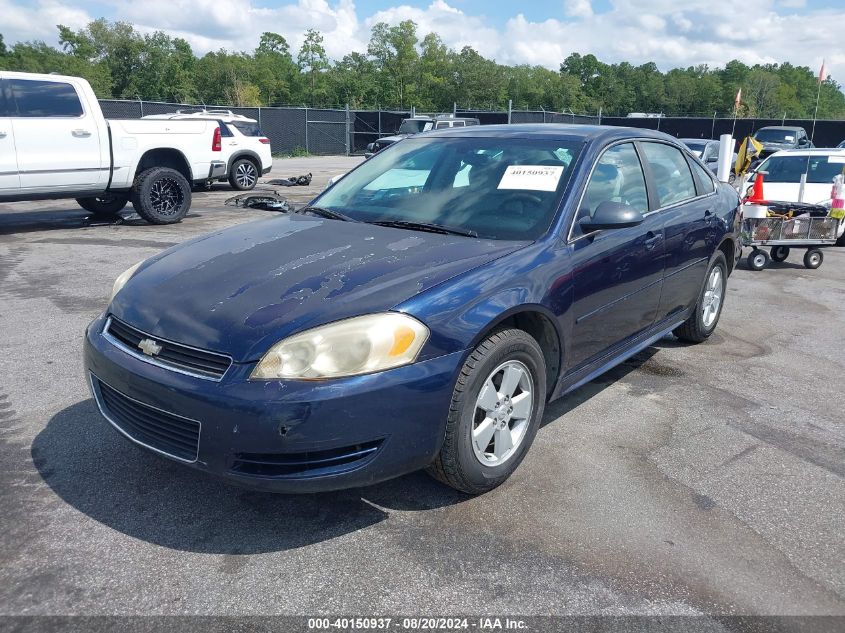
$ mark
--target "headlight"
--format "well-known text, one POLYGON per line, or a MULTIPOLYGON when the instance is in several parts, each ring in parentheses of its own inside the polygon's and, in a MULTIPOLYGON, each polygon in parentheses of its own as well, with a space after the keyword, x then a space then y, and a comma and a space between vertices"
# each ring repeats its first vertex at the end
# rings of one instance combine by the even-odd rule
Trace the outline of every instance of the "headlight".
POLYGON ((352 318, 312 329, 284 339, 272 347, 261 360, 252 373, 250 379, 322 379, 365 374, 413 363, 430 333, 427 327, 412 317, 398 313, 383 313, 352 318))
POLYGON ((110 304, 116 295, 133 275, 137 269, 143 262, 143 261, 137 263, 119 275, 115 281, 112 290, 109 300, 110 304))

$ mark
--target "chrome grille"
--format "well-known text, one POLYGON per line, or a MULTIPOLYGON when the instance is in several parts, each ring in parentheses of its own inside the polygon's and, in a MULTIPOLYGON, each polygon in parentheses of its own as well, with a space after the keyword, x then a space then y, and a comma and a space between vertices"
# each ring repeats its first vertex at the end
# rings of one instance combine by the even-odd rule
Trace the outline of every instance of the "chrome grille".
POLYGON ((113 317, 109 317, 103 332, 114 343, 129 353, 145 361, 164 366, 175 370, 202 378, 220 380, 232 364, 232 359, 224 355, 195 348, 150 335, 113 317), (145 354, 139 346, 145 340, 154 342, 159 351, 153 355, 145 354))

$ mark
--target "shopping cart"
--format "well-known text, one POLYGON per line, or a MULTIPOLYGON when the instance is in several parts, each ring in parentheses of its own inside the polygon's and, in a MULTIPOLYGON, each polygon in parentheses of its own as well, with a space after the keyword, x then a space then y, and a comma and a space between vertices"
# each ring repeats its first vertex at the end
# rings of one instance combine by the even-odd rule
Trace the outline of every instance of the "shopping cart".
POLYGON ((744 218, 742 226, 741 245, 754 247, 746 261, 752 270, 760 271, 768 264, 770 259, 776 262, 783 262, 788 256, 791 248, 807 248, 803 261, 805 266, 810 269, 816 269, 822 264, 824 257, 820 247, 832 245, 837 241, 837 232, 840 220, 834 217, 814 217, 808 214, 797 217, 744 218), (771 247, 769 253, 761 249, 762 245, 771 247))

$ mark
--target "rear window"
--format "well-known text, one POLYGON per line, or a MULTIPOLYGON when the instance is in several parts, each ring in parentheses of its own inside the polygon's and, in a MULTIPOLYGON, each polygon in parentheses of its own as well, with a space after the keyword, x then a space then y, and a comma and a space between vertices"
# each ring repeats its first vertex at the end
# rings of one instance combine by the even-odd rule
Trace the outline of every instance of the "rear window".
POLYGON ((7 105, 10 117, 78 117, 83 115, 83 109, 80 100, 73 86, 67 83, 35 80, 9 79, 7 83, 9 99, 7 105))
POLYGON ((772 156, 761 164, 758 171, 766 172, 765 181, 773 183, 789 183, 796 184, 800 183, 801 175, 807 172, 807 183, 832 183, 833 178, 845 170, 845 155, 799 156, 772 156))
POLYGON ((256 122, 245 122, 237 121, 229 124, 239 131, 242 135, 252 137, 258 137, 265 136, 256 122))

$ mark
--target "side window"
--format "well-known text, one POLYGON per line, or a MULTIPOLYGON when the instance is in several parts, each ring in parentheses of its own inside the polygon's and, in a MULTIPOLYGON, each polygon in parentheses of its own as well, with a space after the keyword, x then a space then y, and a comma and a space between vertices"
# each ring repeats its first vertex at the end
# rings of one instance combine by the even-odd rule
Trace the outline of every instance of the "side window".
POLYGON ((462 127, 465 125, 464 122, 465 121, 454 121, 453 126, 456 127, 462 127))
POLYGON ((4 80, 0 79, 0 117, 5 117, 9 116, 7 109, 6 102, 6 84, 4 80))
POLYGON ((221 137, 227 138, 230 137, 234 137, 234 133, 232 131, 229 126, 230 125, 218 120, 218 125, 220 129, 221 133, 221 137))
POLYGON ((706 150, 704 156, 704 162, 710 162, 714 161, 718 159, 718 144, 710 143, 706 145, 706 150))
POLYGON ((643 172, 639 157, 632 143, 623 143, 609 148, 598 160, 585 190, 572 232, 572 236, 576 237, 582 234, 578 221, 582 218, 588 216, 592 217, 600 204, 606 201, 626 203, 644 215, 648 210, 648 200, 643 172))
POLYGON ((435 128, 436 129, 441 129, 450 127, 450 122, 446 121, 441 121, 436 123, 435 128))
POLYGON ((710 172, 693 160, 690 160, 689 163, 691 166, 694 174, 698 181, 698 186, 700 194, 702 195, 713 192, 715 189, 715 185, 710 172))
POLYGON ((78 117, 83 115, 83 108, 74 87, 68 83, 34 80, 8 79, 7 83, 11 99, 9 110, 11 116, 27 118, 40 117, 78 117))
POLYGON ((667 144, 648 142, 643 142, 641 145, 653 176, 657 192, 659 207, 664 207, 693 198, 697 195, 693 178, 688 163, 680 150, 667 144))

